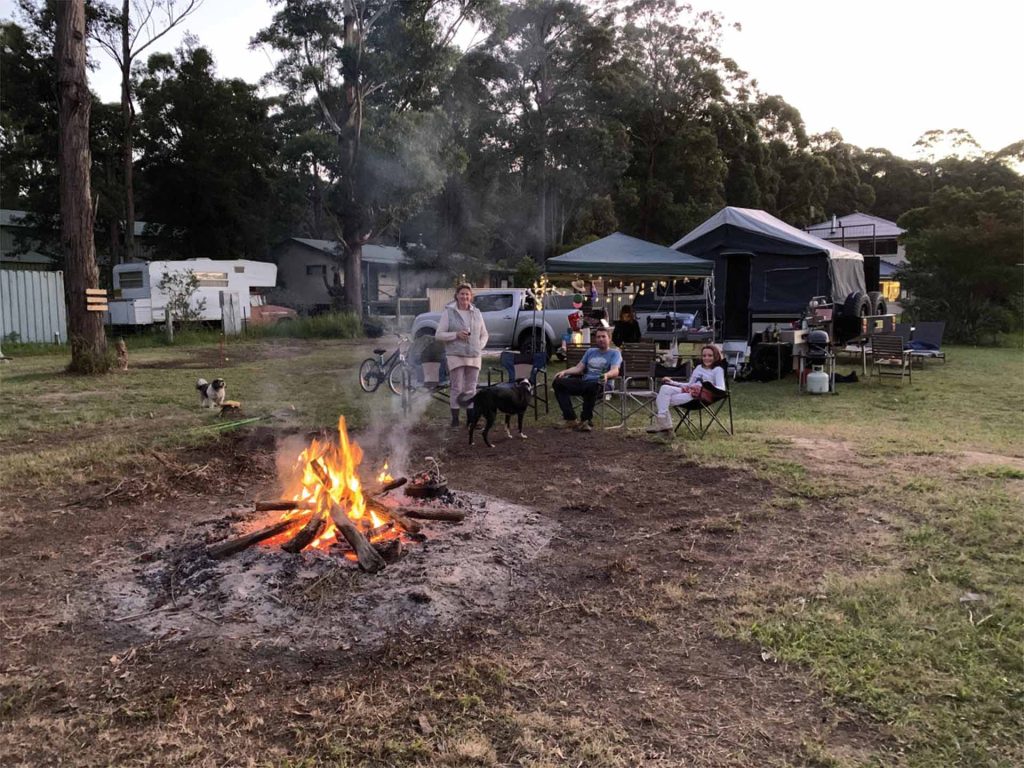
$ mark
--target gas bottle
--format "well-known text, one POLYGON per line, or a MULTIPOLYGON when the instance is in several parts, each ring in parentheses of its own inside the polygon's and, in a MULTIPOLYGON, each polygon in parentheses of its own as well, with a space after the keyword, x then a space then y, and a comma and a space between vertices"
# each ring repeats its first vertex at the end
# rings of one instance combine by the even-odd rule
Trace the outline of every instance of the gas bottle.
POLYGON ((810 394, 824 394, 829 392, 829 376, 819 367, 814 367, 813 370, 806 375, 806 391, 810 394))

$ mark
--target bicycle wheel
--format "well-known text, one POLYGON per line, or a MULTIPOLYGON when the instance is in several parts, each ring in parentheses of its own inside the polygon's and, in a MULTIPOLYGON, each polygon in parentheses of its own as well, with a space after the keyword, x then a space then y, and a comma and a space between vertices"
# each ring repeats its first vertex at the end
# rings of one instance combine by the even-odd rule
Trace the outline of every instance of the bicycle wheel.
POLYGON ((366 392, 371 393, 378 389, 384 378, 384 372, 376 359, 371 358, 363 361, 360 366, 358 375, 360 387, 366 392))
POLYGON ((413 379, 413 367, 405 363, 398 363, 391 371, 388 377, 388 386, 395 395, 402 395, 406 389, 410 389, 414 387, 415 383, 413 379))

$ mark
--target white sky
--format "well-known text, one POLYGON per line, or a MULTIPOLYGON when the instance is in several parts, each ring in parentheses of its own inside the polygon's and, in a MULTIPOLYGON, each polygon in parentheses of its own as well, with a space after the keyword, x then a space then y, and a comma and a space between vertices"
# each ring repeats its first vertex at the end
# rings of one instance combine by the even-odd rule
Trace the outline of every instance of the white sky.
MULTIPOLYGON (((691 0, 695 7, 713 9, 743 26, 742 32, 727 31, 722 50, 758 81, 763 92, 778 94, 800 111, 811 134, 837 128, 847 142, 866 148, 879 146, 907 158, 918 157, 913 144, 926 130, 962 128, 970 132, 985 151, 993 151, 1024 138, 1024 99, 1019 95, 1024 74, 1024 4, 1018 0, 974 0, 955 4, 941 0, 861 0, 843 4, 830 0, 691 0)), ((220 76, 255 81, 271 67, 271 51, 249 51, 248 40, 271 20, 272 10, 263 0, 207 0, 183 26, 214 52, 220 76)), ((91 86, 105 99, 118 99, 118 74, 98 50, 94 57, 103 67, 90 75, 91 86)), ((158 43, 159 51, 174 50, 182 36, 172 33, 158 43)), ((12 18, 14 0, 0 0, 0 18, 12 18)))

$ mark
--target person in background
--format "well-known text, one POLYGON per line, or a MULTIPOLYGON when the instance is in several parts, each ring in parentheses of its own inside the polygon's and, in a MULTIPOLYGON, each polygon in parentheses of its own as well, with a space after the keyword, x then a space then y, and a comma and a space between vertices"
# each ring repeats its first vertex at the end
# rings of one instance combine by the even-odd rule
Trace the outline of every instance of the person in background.
POLYGON ((637 343, 641 341, 642 336, 640 326, 636 319, 632 305, 623 305, 620 311, 620 317, 615 323, 612 335, 612 343, 617 347, 621 347, 623 343, 637 343))
POLYGON ((679 382, 667 377, 662 379, 662 385, 659 389, 656 400, 657 408, 653 426, 645 430, 649 433, 669 432, 674 429, 669 411, 670 407, 684 404, 699 397, 705 382, 720 390, 726 390, 724 367, 720 364, 723 359, 720 350, 715 345, 705 345, 701 351, 701 365, 696 367, 688 382, 679 382))
POLYGON ((459 426, 459 397, 463 395, 473 395, 476 390, 482 363, 482 352, 488 340, 488 334, 481 312, 472 304, 473 290, 469 284, 462 283, 456 288, 455 301, 446 306, 440 317, 434 338, 446 344, 446 360, 449 373, 450 393, 451 427, 459 426))
POLYGON ((598 397, 603 394, 606 382, 619 376, 622 363, 622 354, 610 346, 611 340, 609 330, 605 328, 599 328, 594 331, 594 346, 587 350, 579 363, 556 374, 553 380, 553 389, 567 427, 575 427, 584 432, 592 431, 593 410, 598 397), (571 398, 575 396, 581 396, 583 401, 580 422, 577 422, 571 398))

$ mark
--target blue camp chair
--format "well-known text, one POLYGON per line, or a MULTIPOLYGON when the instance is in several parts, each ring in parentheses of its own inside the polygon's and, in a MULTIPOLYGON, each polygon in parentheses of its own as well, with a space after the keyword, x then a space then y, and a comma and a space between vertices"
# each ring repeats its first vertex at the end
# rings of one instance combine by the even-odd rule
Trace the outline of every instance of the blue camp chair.
POLYGON ((535 419, 539 417, 539 404, 544 403, 545 413, 549 413, 549 401, 547 371, 547 356, 545 352, 531 353, 520 352, 513 350, 506 350, 501 353, 499 361, 499 368, 488 368, 488 386, 494 383, 492 377, 496 374, 498 382, 512 382, 524 379, 529 380, 533 388, 532 403, 535 419))

